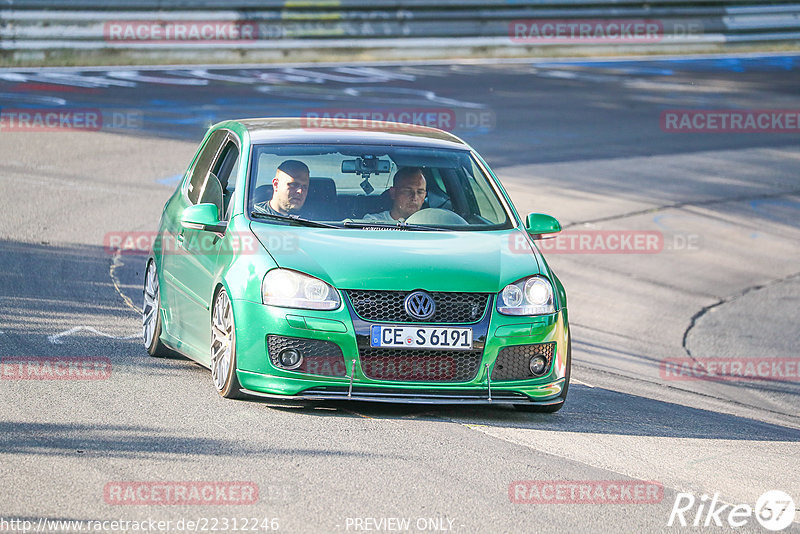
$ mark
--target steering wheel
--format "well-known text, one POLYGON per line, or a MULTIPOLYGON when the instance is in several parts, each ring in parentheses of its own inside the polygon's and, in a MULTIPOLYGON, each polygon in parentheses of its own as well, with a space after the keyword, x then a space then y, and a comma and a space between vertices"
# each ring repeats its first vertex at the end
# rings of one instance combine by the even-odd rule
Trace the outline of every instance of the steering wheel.
POLYGON ((444 225, 468 225, 469 223, 459 215, 447 209, 431 208, 426 208, 418 211, 413 214, 406 219, 406 223, 411 224, 444 225))

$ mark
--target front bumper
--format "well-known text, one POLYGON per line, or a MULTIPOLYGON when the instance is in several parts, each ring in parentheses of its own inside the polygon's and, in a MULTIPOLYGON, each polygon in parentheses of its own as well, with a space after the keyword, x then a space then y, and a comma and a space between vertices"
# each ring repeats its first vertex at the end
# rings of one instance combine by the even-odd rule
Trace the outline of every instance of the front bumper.
POLYGON ((243 392, 261 397, 300 400, 346 400, 426 404, 525 404, 548 405, 561 403, 561 393, 566 387, 568 320, 565 308, 550 316, 532 317, 511 317, 498 314, 491 305, 482 321, 473 325, 457 325, 473 327, 475 347, 483 350, 475 377, 459 382, 445 382, 410 380, 376 380, 368 377, 361 364, 358 349, 368 343, 369 323, 357 317, 347 303, 338 310, 323 312, 278 308, 244 300, 236 300, 233 305, 236 330, 237 360, 237 374, 243 392), (334 342, 341 348, 344 358, 345 372, 340 376, 322 376, 281 369, 271 362, 267 353, 267 338, 269 334, 334 342), (542 377, 520 380, 493 380, 492 373, 499 351, 505 347, 554 342, 555 347, 549 372, 542 377))
POLYGON ((349 388, 324 387, 308 389, 297 395, 278 395, 241 388, 241 392, 256 396, 274 399, 307 400, 344 400, 395 403, 414 404, 433 404, 437 405, 452 404, 460 405, 487 404, 524 404, 545 406, 558 404, 562 401, 557 398, 546 400, 534 400, 524 394, 506 391, 492 390, 490 386, 485 390, 458 390, 446 391, 411 389, 386 389, 382 390, 359 387, 349 388))

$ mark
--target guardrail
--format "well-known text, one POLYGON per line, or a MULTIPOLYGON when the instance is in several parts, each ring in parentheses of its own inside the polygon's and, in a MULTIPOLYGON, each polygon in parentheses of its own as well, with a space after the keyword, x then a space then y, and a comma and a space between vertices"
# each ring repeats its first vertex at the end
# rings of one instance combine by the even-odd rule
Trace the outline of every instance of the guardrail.
POLYGON ((338 49, 492 47, 526 48, 548 46, 680 45, 800 41, 800 3, 753 0, 710 0, 700 3, 687 3, 681 0, 658 0, 647 2, 629 0, 193 0, 4 0, 0 9, 0 51, 7 55, 22 52, 148 51, 163 54, 189 50, 266 51, 319 50, 338 49))

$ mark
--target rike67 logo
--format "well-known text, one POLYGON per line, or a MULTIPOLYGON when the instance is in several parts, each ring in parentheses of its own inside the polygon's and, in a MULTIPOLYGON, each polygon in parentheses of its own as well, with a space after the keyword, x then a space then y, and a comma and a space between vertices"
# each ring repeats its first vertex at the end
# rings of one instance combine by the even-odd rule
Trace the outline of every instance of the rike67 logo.
POLYGON ((749 523, 753 516, 762 527, 770 531, 780 531, 789 527, 794 521, 796 514, 795 503, 790 495, 780 490, 770 490, 761 495, 758 499, 754 508, 747 504, 734 505, 720 502, 718 492, 711 497, 704 494, 698 499, 691 493, 678 493, 666 526, 719 527, 739 528, 749 523))

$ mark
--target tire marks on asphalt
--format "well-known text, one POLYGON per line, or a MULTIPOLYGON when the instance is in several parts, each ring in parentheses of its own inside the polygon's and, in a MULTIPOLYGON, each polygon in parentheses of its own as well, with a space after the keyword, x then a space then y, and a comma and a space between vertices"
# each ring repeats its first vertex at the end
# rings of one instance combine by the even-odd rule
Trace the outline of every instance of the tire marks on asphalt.
POLYGON ((122 291, 120 282, 117 273, 117 269, 123 267, 124 263, 121 259, 121 252, 118 248, 112 256, 112 262, 109 268, 109 275, 115 290, 122 299, 126 306, 132 310, 138 315, 142 312, 134 303, 131 298, 122 291))

